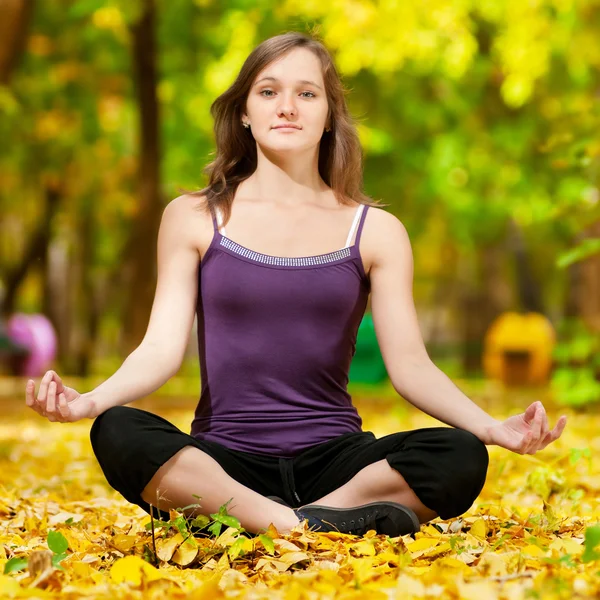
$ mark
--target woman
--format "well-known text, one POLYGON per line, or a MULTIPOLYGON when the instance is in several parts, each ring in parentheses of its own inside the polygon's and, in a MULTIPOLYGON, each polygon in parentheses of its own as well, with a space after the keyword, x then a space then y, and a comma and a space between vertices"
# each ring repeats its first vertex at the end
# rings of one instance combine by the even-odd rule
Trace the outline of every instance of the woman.
POLYGON ((208 166, 209 185, 202 191, 177 197, 164 210, 158 238, 158 285, 147 332, 141 343, 112 377, 85 395, 65 386, 53 370, 44 375, 36 399, 34 381, 27 382, 27 404, 50 420, 66 422, 95 417, 91 432, 92 447, 109 483, 129 501, 150 512, 150 504, 162 511, 191 504, 200 496, 201 509, 187 509, 187 514, 212 513, 231 498, 228 509, 250 533, 266 529, 271 522, 284 534, 306 518, 311 528, 361 534, 370 529, 392 536, 416 532, 421 524, 439 515, 443 519, 460 515, 470 507, 484 485, 488 464, 487 444, 497 444, 516 452, 533 454, 561 435, 565 417, 550 431, 543 405, 534 402, 523 414, 498 422, 465 397, 429 359, 420 334, 412 296, 412 252, 407 232, 400 221, 362 193, 361 148, 344 99, 344 89, 328 52, 318 41, 299 33, 287 33, 264 41, 247 58, 234 84, 213 103, 217 151, 215 161, 208 166), (420 409, 451 426, 396 433, 380 438, 361 430, 362 423, 346 389, 357 333, 369 296, 378 340, 394 388, 420 409), (155 414, 123 405, 156 390, 179 369, 195 314, 197 312, 202 390, 189 436, 155 414))

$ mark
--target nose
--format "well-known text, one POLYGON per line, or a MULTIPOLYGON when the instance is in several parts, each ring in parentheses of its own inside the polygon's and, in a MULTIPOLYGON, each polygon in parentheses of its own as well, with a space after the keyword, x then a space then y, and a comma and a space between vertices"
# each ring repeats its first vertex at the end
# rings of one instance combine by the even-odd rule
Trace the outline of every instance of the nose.
POLYGON ((293 99, 294 98, 293 94, 284 94, 283 92, 280 96, 280 101, 277 108, 277 112, 278 116, 286 115, 287 116, 291 116, 296 115, 297 110, 295 103, 293 99))

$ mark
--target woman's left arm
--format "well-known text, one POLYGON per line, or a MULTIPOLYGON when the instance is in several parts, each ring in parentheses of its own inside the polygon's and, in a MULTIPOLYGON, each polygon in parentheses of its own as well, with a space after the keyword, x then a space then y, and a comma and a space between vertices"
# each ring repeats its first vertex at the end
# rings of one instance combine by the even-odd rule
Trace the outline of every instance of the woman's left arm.
POLYGON ((521 454, 533 454, 560 437, 566 423, 566 416, 561 416, 553 431, 549 429, 547 415, 541 402, 534 402, 521 414, 502 421, 493 418, 461 392, 456 386, 429 358, 419 327, 412 291, 413 281, 413 259, 410 241, 404 225, 392 214, 379 209, 370 211, 374 224, 363 235, 363 240, 367 241, 372 262, 370 271, 372 316, 379 345, 388 374, 396 391, 420 410, 447 424, 471 432, 486 444, 495 444, 521 454))

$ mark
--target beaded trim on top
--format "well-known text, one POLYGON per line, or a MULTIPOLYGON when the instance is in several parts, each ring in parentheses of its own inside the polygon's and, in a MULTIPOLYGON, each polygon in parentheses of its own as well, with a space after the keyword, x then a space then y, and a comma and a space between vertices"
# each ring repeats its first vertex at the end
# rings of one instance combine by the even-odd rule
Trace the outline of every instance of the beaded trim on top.
POLYGON ((351 256, 351 251, 350 247, 346 247, 340 250, 326 254, 307 257, 278 257, 259 253, 246 248, 227 238, 221 235, 220 244, 232 251, 252 260, 267 264, 282 266, 303 266, 323 264, 336 261, 351 256))

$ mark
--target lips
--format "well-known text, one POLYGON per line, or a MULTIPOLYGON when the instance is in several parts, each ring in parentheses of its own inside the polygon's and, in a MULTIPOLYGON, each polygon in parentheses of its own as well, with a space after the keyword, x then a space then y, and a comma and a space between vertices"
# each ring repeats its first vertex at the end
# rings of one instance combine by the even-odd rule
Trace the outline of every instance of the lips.
POLYGON ((301 128, 295 125, 289 124, 284 124, 286 125, 282 125, 274 126, 273 129, 291 128, 296 129, 301 129, 301 128))

